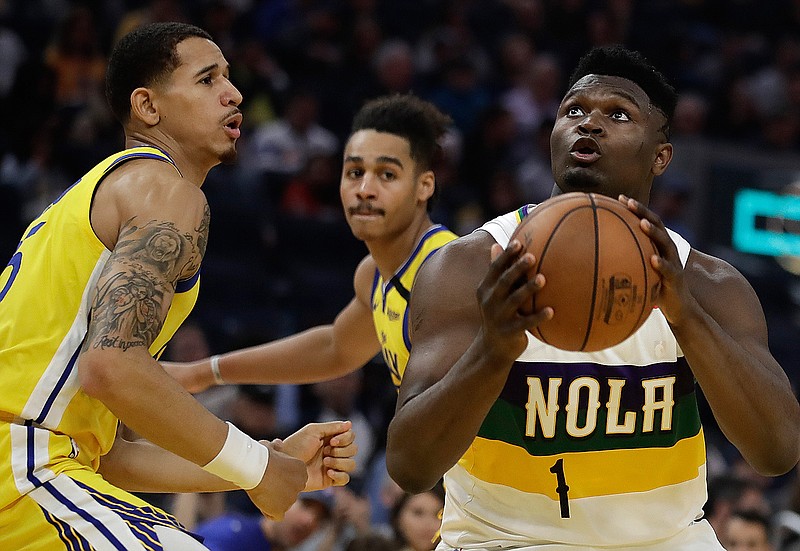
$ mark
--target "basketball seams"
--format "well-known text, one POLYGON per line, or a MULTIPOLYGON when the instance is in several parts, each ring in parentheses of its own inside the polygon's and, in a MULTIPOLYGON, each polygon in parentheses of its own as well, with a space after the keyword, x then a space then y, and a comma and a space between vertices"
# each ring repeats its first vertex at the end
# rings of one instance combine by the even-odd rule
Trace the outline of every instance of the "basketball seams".
POLYGON ((589 310, 588 311, 588 321, 586 325, 586 329, 583 342, 580 348, 581 351, 584 350, 588 342, 593 327, 595 306, 596 306, 598 281, 599 277, 599 231, 597 210, 598 206, 596 202, 594 194, 589 194, 588 197, 591 204, 592 213, 594 245, 592 286, 592 292, 589 310))
MULTIPOLYGON (((576 212, 592 206, 588 204, 577 206, 563 213, 556 223, 553 225, 552 230, 549 234, 547 239, 542 247, 542 250, 536 262, 539 269, 541 272, 545 259, 546 253, 558 231, 559 227, 563 225, 568 218, 576 212)), ((546 338, 542 332, 540 326, 537 326, 535 333, 544 342, 549 344, 546 338)), ((536 295, 534 295, 532 302, 532 310, 536 312, 536 295)), ((546 206, 552 206, 563 201, 555 201, 546 206)), ((587 331, 584 343, 581 348, 585 345, 588 338, 589 332, 587 331)), ((590 323, 591 325, 591 320, 593 308, 589 309, 590 323)), ((594 291, 593 293, 592 306, 594 305, 594 291)), ((566 200, 570 197, 564 197, 566 200)), ((540 213, 547 209, 543 209, 540 213)), ((530 243, 530 239, 526 239, 530 243)))
POLYGON ((642 318, 648 309, 647 303, 650 290, 650 285, 649 274, 647 268, 646 261, 641 241, 635 232, 629 221, 619 213, 607 208, 603 208, 610 214, 622 221, 624 227, 635 243, 636 245, 642 270, 641 273, 644 280, 643 291, 644 295, 637 320, 637 324, 633 326, 634 328, 627 334, 626 339, 630 337, 638 328, 641 324, 642 318))
POLYGON ((638 218, 622 204, 612 198, 592 193, 569 193, 547 200, 530 211, 510 237, 519 239, 525 248, 537 257, 531 273, 537 272, 551 278, 549 291, 533 295, 529 303, 519 309, 523 314, 550 305, 560 312, 552 322, 545 322, 531 330, 534 337, 548 345, 577 352, 593 351, 615 346, 630 337, 644 322, 652 311, 657 289, 658 275, 649 263, 645 240, 650 241, 643 231, 637 231, 638 218), (598 317, 597 308, 605 311, 605 318, 598 317))

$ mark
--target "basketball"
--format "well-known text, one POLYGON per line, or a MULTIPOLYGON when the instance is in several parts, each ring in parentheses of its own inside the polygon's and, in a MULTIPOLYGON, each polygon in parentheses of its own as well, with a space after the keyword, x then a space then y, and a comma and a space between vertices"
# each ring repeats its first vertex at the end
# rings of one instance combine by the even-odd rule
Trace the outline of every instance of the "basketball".
POLYGON ((532 335, 543 342, 563 350, 591 352, 611 347, 627 339, 644 323, 651 312, 660 289, 660 276, 650 264, 650 256, 656 253, 655 246, 639 227, 639 218, 617 200, 593 193, 573 192, 551 198, 538 205, 521 221, 511 237, 520 241, 526 251, 534 254, 535 264, 531 274, 540 273, 547 279, 544 288, 536 294, 530 307, 522 308, 521 313, 530 313, 548 306, 553 308, 553 317, 538 326, 532 335))

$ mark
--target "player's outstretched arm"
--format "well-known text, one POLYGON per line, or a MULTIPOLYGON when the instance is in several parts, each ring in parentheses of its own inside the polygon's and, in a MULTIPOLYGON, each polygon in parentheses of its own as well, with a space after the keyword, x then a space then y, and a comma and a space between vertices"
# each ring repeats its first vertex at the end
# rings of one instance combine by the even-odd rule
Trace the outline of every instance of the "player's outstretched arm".
POLYGON ((676 248, 666 231, 660 218, 639 203, 631 200, 630 208, 644 219, 643 228, 657 246, 659 253, 653 264, 662 276, 662 289, 659 304, 723 432, 755 469, 763 475, 779 475, 789 471, 800 460, 800 406, 784 371, 769 351, 767 326, 761 305, 752 287, 736 269, 720 259, 692 250, 684 270, 681 265, 676 248))
POLYGON ((98 471, 112 484, 131 492, 191 493, 236 490, 237 486, 206 471, 196 464, 145 440, 130 441, 118 436, 109 452, 101 458, 98 471))
POLYGON ((491 406, 501 391, 513 362, 528 344, 525 329, 533 327, 549 315, 549 311, 523 316, 518 314, 519 307, 539 289, 542 282, 539 278, 520 285, 533 264, 531 255, 521 255, 520 246, 512 246, 503 251, 486 232, 478 232, 457 240, 444 247, 422 267, 416 279, 411 304, 413 347, 400 389, 396 414, 389 427, 387 446, 387 465, 390 475, 404 490, 416 493, 431 488, 468 448, 491 406))
POLYGON ((291 336, 267 343, 219 355, 216 360, 220 380, 215 379, 210 358, 192 362, 162 362, 163 368, 190 392, 199 392, 221 382, 229 384, 304 384, 336 378, 360 368, 381 350, 375 332, 372 316, 370 295, 375 267, 371 257, 366 257, 357 268, 354 278, 355 296, 337 316, 332 324, 315 327, 291 336))

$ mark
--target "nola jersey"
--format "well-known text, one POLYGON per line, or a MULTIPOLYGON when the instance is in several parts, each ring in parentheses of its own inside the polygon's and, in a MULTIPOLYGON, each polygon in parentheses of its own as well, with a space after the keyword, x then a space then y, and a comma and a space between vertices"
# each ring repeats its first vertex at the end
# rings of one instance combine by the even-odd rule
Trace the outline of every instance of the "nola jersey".
MULTIPOLYGON (((706 497, 705 445, 696 401, 694 377, 662 313, 656 308, 635 335, 611 348, 591 353, 562 351, 528 336, 528 347, 514 364, 499 398, 492 406, 467 452, 445 475, 447 498, 443 515, 442 540, 446 548, 485 549, 487 542, 500 546, 550 549, 553 543, 584 548, 591 546, 614 548, 647 544, 676 536, 701 516, 706 497)), ((504 248, 519 222, 532 206, 528 206, 490 221, 477 231, 488 231, 504 248)), ((670 232, 684 266, 691 246, 676 233, 670 232)))
POLYGON ((410 294, 416 275, 424 262, 440 248, 458 237, 442 225, 433 225, 422 237, 409 257, 387 283, 384 281, 376 268, 372 290, 372 306, 374 325, 381 344, 383 357, 390 371, 394 385, 399 388, 408 359, 411 346, 409 330, 408 309, 410 294))
MULTIPOLYGON (((86 469, 96 471, 100 456, 108 452, 115 438, 118 420, 104 405, 81 390, 77 370, 77 358, 86 335, 93 289, 111 253, 96 236, 90 224, 90 209, 97 186, 113 169, 132 159, 153 159, 175 165, 165 153, 150 147, 138 147, 117 153, 105 159, 69 188, 27 228, 16 251, 0 276, 0 379, 3 385, 0 404, 0 509, 64 471, 86 469)), ((189 280, 179 282, 168 316, 150 351, 156 357, 194 306, 198 289, 199 273, 189 280)))

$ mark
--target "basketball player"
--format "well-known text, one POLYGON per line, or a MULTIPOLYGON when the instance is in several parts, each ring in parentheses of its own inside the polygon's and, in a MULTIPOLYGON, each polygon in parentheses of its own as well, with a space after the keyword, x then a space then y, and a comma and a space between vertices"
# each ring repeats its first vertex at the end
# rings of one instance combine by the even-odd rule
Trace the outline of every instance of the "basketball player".
POLYGON ((203 30, 176 22, 145 26, 122 39, 110 57, 107 78, 108 102, 124 126, 127 149, 101 162, 67 190, 30 225, 0 279, 0 452, 0 549, 190 550, 204 548, 170 516, 125 491, 184 492, 244 489, 264 515, 279 519, 301 492, 347 482, 355 451, 349 421, 310 425, 281 442, 258 442, 208 412, 159 367, 155 359, 196 302, 200 263, 205 250, 210 214, 200 186, 213 165, 233 159, 242 117, 238 107, 243 98, 229 80, 228 64, 217 46, 203 30), (128 442, 115 436, 120 421, 150 441, 128 442))
POLYGON ((189 390, 198 392, 216 383, 309 383, 338 377, 356 370, 381 351, 395 385, 400 385, 410 348, 410 339, 407 310, 409 297, 418 270, 433 253, 457 236, 441 225, 432 223, 429 213, 436 186, 433 165, 441 150, 437 142, 451 121, 431 104, 408 94, 382 97, 366 103, 354 117, 351 134, 345 146, 340 192, 346 218, 353 234, 366 243, 369 253, 360 263, 354 274, 355 296, 331 324, 312 328, 293 336, 193 363, 164 363, 165 368, 189 390))
POLYGON ((516 213, 503 216, 443 248, 419 273, 410 311, 415 340, 388 433, 387 462, 390 475, 407 491, 422 492, 444 475, 447 494, 439 549, 523 549, 527 550, 608 549, 691 551, 722 549, 710 525, 699 517, 706 497, 705 446, 695 395, 695 381, 701 386, 724 433, 759 472, 770 476, 787 472, 799 460, 800 410, 786 375, 768 350, 765 320, 754 290, 731 265, 693 249, 646 207, 654 176, 664 173, 673 155, 668 133, 677 93, 638 53, 613 47, 594 49, 581 59, 559 108, 551 139, 554 195, 573 191, 598 192, 618 199, 641 218, 641 226, 659 250, 650 260, 663 279, 657 308, 635 335, 617 346, 594 353, 564 352, 537 341, 527 332, 554 315, 549 307, 523 317, 517 310, 548 283, 541 274, 526 278, 534 259, 509 238, 520 218, 516 213))

